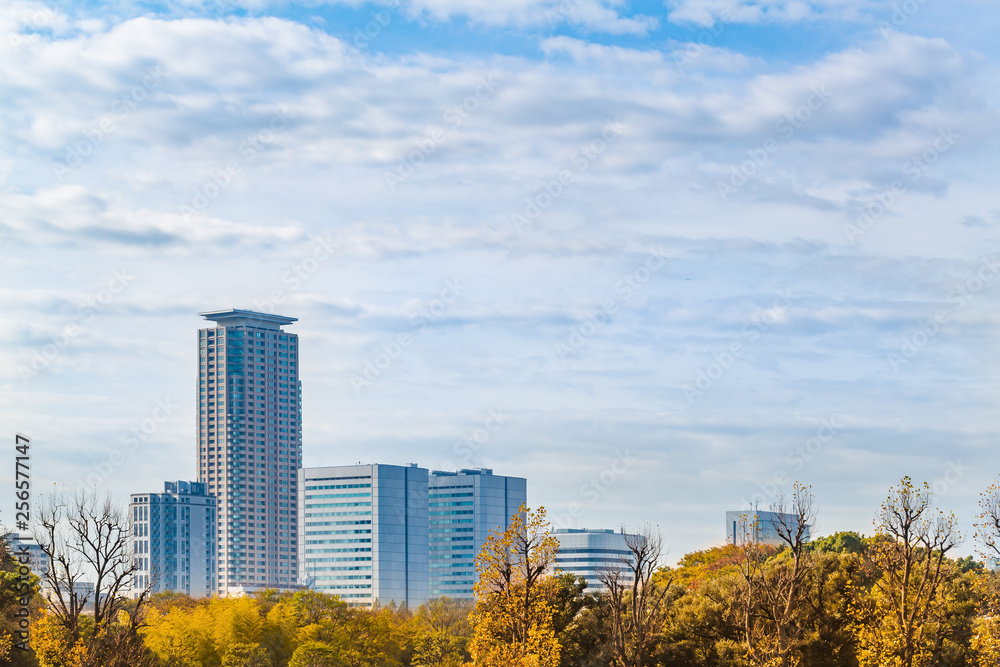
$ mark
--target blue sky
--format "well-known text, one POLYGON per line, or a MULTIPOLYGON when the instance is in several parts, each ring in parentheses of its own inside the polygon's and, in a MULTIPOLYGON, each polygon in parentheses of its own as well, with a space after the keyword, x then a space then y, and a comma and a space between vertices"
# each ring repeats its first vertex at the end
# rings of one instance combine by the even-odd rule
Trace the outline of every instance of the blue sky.
POLYGON ((659 525, 675 557, 720 542, 725 512, 755 500, 765 506, 797 480, 812 485, 819 505, 818 533, 872 530, 872 517, 889 486, 906 474, 937 487, 939 504, 971 527, 978 493, 1000 474, 996 443, 1000 204, 997 200, 997 17, 985 0, 941 2, 678 0, 632 3, 603 0, 403 0, 380 3, 180 2, 44 3, 15 1, 0 9, 0 414, 8 429, 33 436, 35 488, 93 483, 122 497, 193 475, 196 312, 232 307, 263 309, 300 318, 306 466, 368 461, 485 467, 528 478, 529 501, 576 528, 659 525))

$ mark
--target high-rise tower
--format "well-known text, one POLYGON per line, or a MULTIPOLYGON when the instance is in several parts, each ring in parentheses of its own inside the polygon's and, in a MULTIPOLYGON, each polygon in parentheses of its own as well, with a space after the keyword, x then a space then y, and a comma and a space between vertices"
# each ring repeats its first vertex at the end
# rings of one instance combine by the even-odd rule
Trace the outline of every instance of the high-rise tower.
POLYGON ((232 309, 199 314, 218 326, 199 330, 198 431, 198 481, 207 484, 208 493, 218 498, 218 595, 231 595, 267 588, 289 588, 297 582, 298 538, 296 521, 297 472, 301 465, 301 384, 299 378, 297 335, 281 330, 297 319, 243 310, 232 309))

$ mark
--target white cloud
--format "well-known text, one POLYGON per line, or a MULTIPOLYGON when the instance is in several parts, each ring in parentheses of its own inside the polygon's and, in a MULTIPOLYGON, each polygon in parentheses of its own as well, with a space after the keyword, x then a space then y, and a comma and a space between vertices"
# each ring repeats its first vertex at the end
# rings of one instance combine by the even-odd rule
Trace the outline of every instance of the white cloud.
POLYGON ((676 23, 690 23, 707 27, 719 23, 763 24, 770 23, 793 23, 805 21, 830 20, 859 20, 864 10, 877 6, 869 0, 667 0, 669 20, 676 23))
MULTIPOLYGON (((934 476, 936 444, 951 434, 955 451, 977 452, 995 428, 992 404, 981 390, 997 372, 989 346, 995 332, 996 288, 984 289, 903 375, 887 370, 885 355, 942 304, 994 239, 991 164, 996 111, 975 92, 980 80, 959 47, 944 40, 898 34, 791 64, 709 48, 685 70, 652 45, 607 45, 569 37, 543 39, 541 59, 485 53, 475 60, 428 52, 390 56, 355 53, 324 32, 279 19, 140 19, 40 35, 0 62, 0 307, 4 307, 0 417, 53 443, 61 461, 106 447, 161 394, 188 401, 198 310, 251 304, 280 295, 273 307, 301 318, 308 464, 353 460, 375 450, 386 463, 412 459, 434 466, 481 411, 501 405, 518 417, 478 463, 530 478, 532 501, 563 509, 623 442, 640 453, 641 465, 585 521, 613 528, 623 517, 669 524, 677 551, 701 547, 719 512, 749 493, 829 414, 843 415, 853 428, 822 465, 803 472, 847 518, 854 493, 868 493, 905 469, 934 476), (842 225, 947 124, 963 137, 857 246, 846 243, 842 225), (79 304, 123 264, 137 281, 60 354, 58 362, 26 386, 15 370, 74 317, 79 304), (355 395, 348 380, 374 351, 412 324, 413 313, 436 297, 449 279, 468 287, 365 397, 355 395), (773 301, 776 288, 792 288, 796 302, 698 404, 687 407, 681 389, 773 301), (720 201, 715 184, 775 135, 781 147, 732 200, 720 201), (566 361, 555 350, 608 299, 615 299, 616 313, 566 361), (628 300, 615 286, 635 272, 648 248, 663 246, 671 259, 628 300), (53 169, 111 114, 115 124, 60 181, 53 169), (824 86, 829 97, 787 138, 775 126, 824 86), (336 251, 298 282, 287 279, 325 235, 339 239, 336 251), (111 107, 139 87, 151 66, 165 73, 122 118, 111 107), (877 461, 845 490, 826 472, 877 461), (697 492, 719 499, 681 517, 675 506, 697 492), (520 233, 510 219, 534 201, 541 213, 520 233), (179 210, 208 188, 210 203, 196 215, 179 210), (392 191, 384 178, 403 164, 413 172, 392 191), (618 118, 621 136, 603 140, 604 123, 618 118), (271 131, 274 115, 286 112, 291 121, 271 131)), ((121 493, 187 473, 193 421, 186 414, 164 431, 157 467, 140 460, 113 482, 121 493)), ((480 15, 495 25, 544 20, 544 4, 524 2, 503 9, 465 3, 421 5, 427 16, 480 15)), ((43 474, 65 478, 72 469, 53 461, 43 474)))

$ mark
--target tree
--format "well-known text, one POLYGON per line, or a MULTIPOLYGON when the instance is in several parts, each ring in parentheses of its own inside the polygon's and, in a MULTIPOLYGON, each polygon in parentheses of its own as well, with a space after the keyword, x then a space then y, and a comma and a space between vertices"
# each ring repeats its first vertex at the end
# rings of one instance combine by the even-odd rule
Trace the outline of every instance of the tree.
POLYGON ((770 654, 762 664, 770 661, 772 656, 777 659, 782 667, 789 667, 792 663, 792 655, 799 647, 805 632, 805 606, 803 598, 803 585, 811 565, 810 555, 807 549, 809 530, 815 521, 814 498, 810 488, 796 482, 790 501, 782 495, 771 507, 773 528, 786 550, 784 560, 767 571, 770 576, 765 577, 766 585, 760 588, 765 613, 773 628, 773 640, 765 654, 770 654))
POLYGON ((962 543, 955 516, 931 508, 932 494, 926 482, 921 489, 905 476, 897 487, 892 487, 875 521, 876 535, 867 553, 867 562, 873 581, 872 593, 861 603, 862 615, 858 628, 859 658, 862 665, 911 667, 930 664, 936 652, 940 652, 945 628, 941 616, 948 604, 946 584, 957 570, 947 557, 948 552, 962 543))
POLYGON ((43 576, 48 611, 64 632, 59 633, 67 660, 73 659, 83 667, 136 667, 149 661, 150 657, 138 635, 143 623, 143 607, 148 598, 148 588, 139 592, 133 601, 128 596, 138 564, 129 551, 131 528, 129 514, 108 495, 101 499, 97 495, 81 492, 72 498, 56 493, 40 505, 35 539, 43 553, 48 557, 49 565, 43 576), (94 583, 92 589, 84 589, 79 585, 86 581, 94 583), (90 614, 82 616, 89 602, 90 614))
POLYGON ((418 609, 411 622, 416 631, 412 663, 413 667, 460 667, 468 661, 468 645, 472 630, 468 619, 473 605, 468 601, 442 597, 423 603, 418 609))
POLYGON ((476 560, 479 580, 475 586, 477 603, 474 613, 474 632, 470 648, 474 664, 483 667, 554 667, 558 666, 560 648, 554 632, 551 600, 554 586, 553 578, 549 574, 554 565, 558 543, 550 534, 543 507, 532 514, 523 504, 504 532, 492 531, 476 560))
POLYGON ((348 663, 343 660, 336 649, 324 643, 311 641, 302 644, 295 651, 287 667, 348 667, 348 663))
POLYGON ((232 645, 227 653, 222 660, 222 667, 272 667, 272 662, 265 648, 256 643, 238 643, 232 645))
POLYGON ((809 546, 810 551, 817 553, 847 553, 860 554, 864 551, 866 544, 864 536, 852 531, 836 532, 829 536, 810 540, 809 546))
MULTIPOLYGON (((581 576, 576 576, 570 573, 557 573, 553 578, 554 590, 551 599, 553 614, 553 628, 560 647, 560 667, 579 667, 599 658, 598 654, 603 653, 603 618, 599 619, 596 612, 600 603, 597 595, 587 592, 587 580, 581 576)), ((607 664, 608 660, 600 660, 598 664, 607 664)))
POLYGON ((662 537, 659 532, 647 526, 640 534, 625 534, 624 539, 628 553, 618 563, 605 568, 599 576, 605 588, 605 596, 610 608, 611 650, 616 667, 639 667, 644 664, 652 638, 662 622, 671 581, 658 585, 654 583, 653 576, 659 566, 662 553, 662 537))
POLYGON ((976 542, 981 546, 980 553, 985 558, 1000 558, 1000 482, 993 482, 980 497, 979 504, 981 511, 977 518, 975 537, 976 542))
POLYGON ((771 513, 763 518, 755 513, 744 518, 738 527, 736 536, 740 577, 742 584, 740 615, 742 622, 742 634, 747 656, 754 664, 788 667, 797 662, 807 631, 808 608, 804 592, 812 561, 808 540, 810 527, 815 521, 814 498, 809 487, 796 482, 790 499, 782 495, 770 506, 771 513), (770 547, 760 542, 761 533, 773 535, 779 543, 779 547, 770 547))

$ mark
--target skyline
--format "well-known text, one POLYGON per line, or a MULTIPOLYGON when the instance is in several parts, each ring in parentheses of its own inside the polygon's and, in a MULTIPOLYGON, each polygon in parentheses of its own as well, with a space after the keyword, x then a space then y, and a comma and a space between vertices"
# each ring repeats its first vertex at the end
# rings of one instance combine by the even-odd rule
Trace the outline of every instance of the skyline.
MULTIPOLYGON (((724 513, 797 480, 812 485, 819 505, 816 537, 843 529, 872 534, 872 511, 904 474, 940 486, 939 506, 956 512, 969 538, 980 492, 1000 474, 995 454, 998 206, 992 192, 997 131, 997 52, 986 2, 880 4, 857 0, 811 2, 530 0, 494 6, 459 0, 293 4, 274 2, 32 3, 18 1, 0 10, 0 269, 3 276, 0 416, 35 443, 35 488, 97 480, 120 499, 198 475, 193 463, 197 313, 228 308, 260 310, 299 318, 304 466, 417 463, 430 469, 484 467, 529 480, 529 504, 582 529, 661 526, 671 559, 724 541, 724 513), (366 43, 356 44, 357 31, 373 25, 366 43)), ((5 499, 0 518, 10 522, 12 503, 5 499)))

